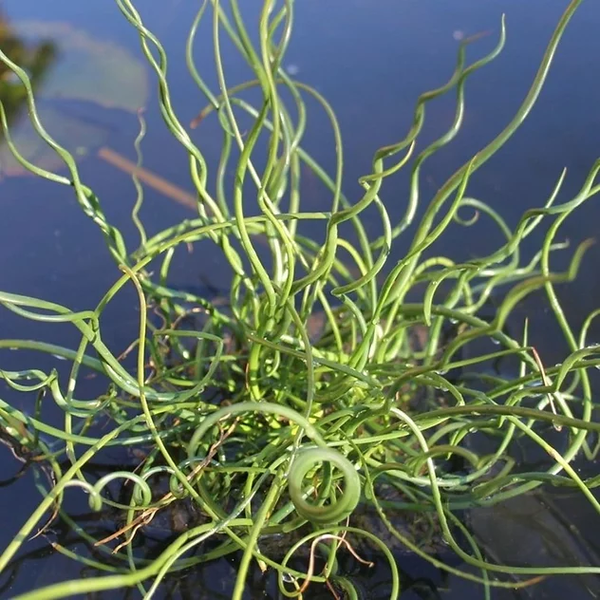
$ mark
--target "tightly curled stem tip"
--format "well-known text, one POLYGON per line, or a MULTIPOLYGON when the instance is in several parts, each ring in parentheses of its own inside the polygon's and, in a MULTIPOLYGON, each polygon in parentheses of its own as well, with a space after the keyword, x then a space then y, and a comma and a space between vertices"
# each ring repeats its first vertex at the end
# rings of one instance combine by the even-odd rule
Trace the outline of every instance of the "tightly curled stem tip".
POLYGON ((353 464, 339 452, 330 448, 312 448, 301 450, 296 456, 289 474, 289 490, 290 496, 298 513, 303 517, 316 524, 331 524, 339 522, 350 515, 359 503, 361 491, 360 479, 353 464), (345 488, 340 497, 336 498, 333 502, 325 506, 318 506, 307 502, 303 496, 302 484, 306 474, 319 462, 327 462, 337 467, 343 473, 345 488))

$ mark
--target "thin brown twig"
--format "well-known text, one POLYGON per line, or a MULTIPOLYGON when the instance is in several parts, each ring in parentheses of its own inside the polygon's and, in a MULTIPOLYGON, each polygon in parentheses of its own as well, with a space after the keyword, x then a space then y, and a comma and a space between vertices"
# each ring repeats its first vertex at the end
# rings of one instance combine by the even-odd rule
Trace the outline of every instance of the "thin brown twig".
POLYGON ((315 553, 316 547, 319 542, 323 540, 327 540, 331 539, 336 540, 344 544, 348 550, 359 562, 373 568, 374 563, 361 558, 356 552, 352 546, 345 537, 333 534, 322 534, 314 539, 311 544, 309 559, 309 565, 305 580, 299 590, 299 594, 302 594, 307 588, 311 581, 311 579, 314 573, 315 553))
POLYGON ((329 580, 326 580, 326 584, 328 588, 333 596, 335 600, 341 600, 341 598, 330 581, 329 580))
MULTIPOLYGON (((106 162, 127 174, 131 176, 136 176, 140 181, 181 205, 197 212, 200 200, 197 196, 189 192, 158 175, 143 167, 139 166, 111 148, 105 146, 98 150, 97 156, 106 162)), ((265 234, 257 234, 254 238, 261 244, 266 246, 270 245, 265 234)))
MULTIPOLYGON (((103 545, 132 530, 131 536, 125 541, 117 546, 112 552, 115 553, 126 545, 132 542, 135 535, 140 528, 148 524, 154 517, 157 512, 176 499, 172 492, 169 492, 158 500, 158 506, 151 507, 146 509, 139 515, 129 523, 110 535, 102 539, 95 542, 95 546, 103 545)), ((186 478, 189 482, 194 477, 211 462, 218 449, 233 432, 239 419, 236 419, 227 430, 221 430, 221 434, 219 438, 210 448, 206 456, 191 472, 186 478)))
POLYGON ((135 175, 143 183, 170 198, 176 202, 193 210, 197 210, 199 201, 195 195, 187 191, 142 167, 139 166, 110 148, 106 147, 101 147, 98 152, 99 157, 113 166, 130 175, 135 175))

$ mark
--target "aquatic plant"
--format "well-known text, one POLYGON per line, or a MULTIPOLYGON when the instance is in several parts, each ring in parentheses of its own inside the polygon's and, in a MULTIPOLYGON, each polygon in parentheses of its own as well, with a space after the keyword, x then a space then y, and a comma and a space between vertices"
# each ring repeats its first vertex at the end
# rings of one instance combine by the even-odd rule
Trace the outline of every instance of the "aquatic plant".
MULTIPOLYGON (((600 424, 594 420, 590 370, 600 365, 599 346, 588 343, 588 332, 599 311, 592 313, 578 332, 569 325, 554 288, 574 278, 590 240, 576 248, 566 272, 551 270, 551 253, 565 246, 556 240, 562 223, 576 208, 599 192, 597 161, 574 198, 557 204, 564 172, 544 206, 527 210, 512 230, 493 207, 467 195, 470 178, 511 138, 535 104, 566 26, 582 1, 572 0, 557 25, 527 96, 508 125, 443 184, 420 215, 420 172, 425 161, 451 143, 461 128, 469 78, 499 55, 506 39, 503 21, 495 49, 471 65, 465 61, 469 39, 462 41, 453 73, 443 86, 419 96, 410 131, 400 140, 374 152, 371 173, 359 178, 365 194, 354 202, 342 193, 343 142, 333 109, 317 91, 291 77, 281 66, 293 27, 293 1, 263 0, 256 45, 234 0, 226 12, 217 0, 203 3, 191 27, 187 47, 188 69, 208 103, 192 125, 214 116, 223 128, 222 156, 215 173, 172 107, 165 51, 130 0, 116 0, 124 16, 139 33, 142 50, 156 77, 163 121, 188 154, 190 178, 197 193, 197 217, 149 236, 138 214, 144 200, 140 183, 132 214, 141 242, 133 251, 104 212, 105 203, 81 179, 73 158, 50 137, 38 116, 28 74, 0 50, 0 57, 22 82, 34 128, 66 164, 68 175, 50 172, 28 162, 12 142, 3 105, 0 112, 7 142, 18 161, 34 174, 72 188, 79 205, 103 233, 109 251, 122 273, 95 308, 78 312, 51 302, 1 291, 0 304, 23 318, 49 323, 70 323, 81 335, 77 349, 22 339, 0 340, 0 348, 40 351, 69 361, 69 380, 36 368, 0 372, 8 387, 38 398, 30 415, 0 399, 0 422, 16 453, 36 466, 44 498, 0 557, 0 570, 5 570, 31 533, 46 530, 58 518, 96 552, 83 555, 54 540, 53 548, 101 574, 60 583, 25 594, 21 598, 56 598, 133 586, 149 598, 171 574, 227 555, 239 556, 233 599, 241 599, 251 566, 276 573, 281 594, 294 598, 318 583, 356 598, 356 584, 340 568, 340 555, 366 552, 387 561, 390 572, 388 597, 401 596, 400 560, 389 549, 396 541, 442 570, 482 583, 487 598, 493 586, 518 588, 552 575, 600 573, 598 565, 527 566, 498 564, 488 557, 463 517, 467 509, 492 506, 549 484, 579 489, 597 512, 600 506, 592 491, 599 478, 583 479, 572 464, 576 457, 595 458, 600 424), (535 290, 542 290, 570 350, 560 365, 544 367, 523 326, 517 337, 508 332, 515 306, 535 290), (218 249, 232 272, 228 299, 203 296, 172 287, 168 277, 175 256, 191 247, 218 249), (134 286, 139 305, 139 334, 127 352, 136 358, 133 370, 104 344, 101 321, 107 307, 125 286, 134 286), (450 226, 477 227, 484 218, 498 228, 505 241, 495 252, 460 263, 433 253, 436 242, 450 226), (331 122, 337 159, 335 172, 329 175, 302 147, 308 96, 319 103, 331 122), (154 519, 182 502, 196 515, 150 558, 135 541, 154 519), (87 492, 91 509, 122 515, 105 538, 93 536, 63 508, 64 495, 87 492), (457 95, 454 123, 437 141, 417 150, 428 102, 450 93, 457 95), (202 19, 211 19, 219 94, 212 93, 194 63, 194 40, 202 19), (393 224, 384 201, 386 179, 409 165, 411 176, 404 216, 393 224), (219 49, 224 34, 234 43, 256 78, 230 88, 219 49), (308 171, 332 191, 329 208, 315 212, 302 211, 302 179, 308 171), (118 448, 132 456, 130 466, 95 479, 84 468, 94 459, 118 448), (91 371, 106 379, 106 393, 89 401, 76 395, 81 379, 91 371), (549 459, 543 469, 514 459, 514 446, 525 442, 542 449, 549 459), (459 568, 440 559, 427 543, 442 539, 467 567, 459 568), (522 240, 547 225, 539 252, 525 261, 521 251, 522 240), (381 221, 381 236, 369 240, 362 217, 374 207, 381 221), (61 413, 61 428, 42 417, 42 408, 52 400, 61 413), (420 540, 410 535, 403 525, 413 515, 422 520, 420 540), (389 258, 395 244, 409 237, 409 249, 399 262, 389 258), (499 359, 513 360, 515 374, 489 369, 499 359), (243 94, 254 87, 262 101, 254 106, 243 94), (308 560, 293 560, 301 548, 308 549, 308 560)), ((136 144, 140 163, 145 124, 140 114, 141 129, 136 144)))

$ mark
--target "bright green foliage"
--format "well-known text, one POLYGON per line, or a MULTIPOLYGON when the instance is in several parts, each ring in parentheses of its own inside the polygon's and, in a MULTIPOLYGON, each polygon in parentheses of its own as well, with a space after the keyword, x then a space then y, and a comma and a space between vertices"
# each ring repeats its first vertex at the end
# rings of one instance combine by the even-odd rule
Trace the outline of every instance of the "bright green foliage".
MULTIPOLYGON (((10 386, 30 393, 45 389, 64 413, 64 429, 57 429, 0 401, 0 418, 5 428, 25 430, 23 441, 45 455, 58 481, 0 558, 2 570, 46 512, 72 486, 88 491, 91 507, 120 506, 103 495, 104 487, 128 480, 129 504, 122 507, 130 527, 119 541, 98 546, 104 552, 136 534, 133 525, 182 496, 192 501, 205 520, 181 534, 151 563, 140 559, 128 543, 113 554, 122 566, 108 575, 57 584, 23 597, 54 598, 136 585, 148 598, 169 572, 242 550, 234 597, 241 598, 251 562, 277 570, 282 594, 297 597, 308 575, 312 583, 328 581, 352 594, 353 583, 337 570, 336 554, 347 551, 342 535, 353 543, 365 537, 387 557, 392 576, 391 598, 400 596, 399 571, 388 540, 395 539, 441 568, 491 587, 529 585, 538 575, 600 573, 600 566, 528 567, 496 564, 484 559, 475 539, 455 516, 459 509, 491 505, 528 492, 545 483, 579 488, 599 512, 600 506, 591 491, 597 480, 584 481, 570 464, 576 456, 594 457, 599 449, 590 446, 600 428, 592 417, 592 392, 588 370, 599 365, 598 348, 585 340, 595 312, 578 332, 568 325, 555 292, 556 284, 574 279, 589 241, 575 250, 567 272, 551 272, 550 257, 561 224, 576 208, 599 192, 596 163, 574 199, 556 204, 564 173, 544 207, 526 211, 513 231, 493 208, 467 195, 469 177, 509 140, 535 104, 561 37, 581 0, 572 0, 557 26, 527 97, 507 127, 442 185, 418 220, 420 168, 429 157, 451 143, 461 126, 469 78, 500 54, 505 40, 504 23, 495 50, 467 66, 464 41, 448 83, 419 97, 411 129, 403 139, 374 153, 371 173, 359 179, 365 195, 353 201, 342 193, 343 144, 333 110, 315 90, 291 78, 281 67, 293 25, 293 1, 263 0, 256 47, 233 0, 226 14, 217 0, 204 2, 190 31, 187 59, 191 75, 208 100, 201 118, 217 117, 224 133, 219 170, 209 174, 204 156, 172 109, 164 50, 130 0, 116 0, 122 12, 139 34, 143 51, 156 77, 164 122, 189 155, 190 176, 198 195, 198 216, 149 238, 139 217, 141 190, 133 213, 142 244, 131 252, 119 231, 106 219, 102 201, 81 181, 73 159, 49 136, 37 114, 27 74, 0 54, 26 87, 34 127, 68 166, 69 176, 59 176, 19 159, 33 173, 72 187, 81 207, 103 232, 110 252, 123 273, 96 308, 80 313, 37 299, 0 293, 2 306, 32 320, 71 323, 82 335, 77 350, 22 340, 1 340, 0 348, 32 348, 66 358, 72 365, 68 385, 60 385, 56 374, 30 370, 0 373, 10 386), (513 339, 504 328, 518 302, 536 290, 542 290, 571 350, 562 364, 543 370, 525 335, 513 339), (172 258, 190 244, 220 252, 231 268, 230 300, 226 306, 167 286, 172 258), (140 307, 137 372, 128 372, 103 343, 99 319, 119 289, 135 285, 140 307), (457 216, 460 207, 469 207, 500 230, 506 242, 493 253, 461 264, 433 253, 436 241, 448 227, 464 227, 465 238, 476 221, 457 216), (338 168, 328 175, 302 147, 307 96, 317 100, 331 120, 338 168), (399 530, 397 518, 412 512, 424 513, 454 552, 480 572, 447 566, 399 530), (81 468, 105 447, 149 445, 153 448, 138 469, 89 482, 81 468), (457 95, 455 121, 440 139, 416 153, 428 102, 449 92, 457 95), (211 94, 194 64, 194 37, 203 18, 212 22, 216 70, 222 94, 211 94), (404 218, 392 224, 384 200, 386 179, 401 168, 412 168, 404 218), (228 35, 255 74, 254 80, 230 89, 219 46, 228 35), (326 571, 306 574, 287 566, 294 549, 329 542, 326 571), (303 212, 301 180, 307 169, 331 190, 331 205, 318 213, 303 212), (527 439, 551 456, 547 470, 528 470, 515 462, 510 449, 527 439), (75 396, 81 368, 97 371, 111 381, 104 396, 88 402, 75 396), (262 551, 264 536, 299 531, 308 525, 308 532, 282 560, 262 551), (525 263, 519 251, 524 237, 547 225, 540 253, 525 263), (514 377, 484 374, 491 361, 511 355, 520 367, 514 377), (384 541, 357 524, 362 511, 374 509, 388 535, 384 541), (368 240, 361 218, 368 207, 378 209, 382 237, 368 240), (152 478, 168 473, 171 493, 152 501, 152 478), (411 239, 409 252, 397 263, 389 259, 391 248, 400 237, 411 239), (489 351, 465 357, 461 350, 483 339, 496 341, 489 351), (325 232, 322 245, 301 234, 307 221, 325 232), (557 451, 544 436, 553 427, 562 429, 564 447, 557 451), (488 437, 492 445, 481 455, 472 443, 473 431, 488 437), (247 88, 258 88, 263 102, 255 107, 242 97, 247 88), (220 541, 215 550, 189 555, 208 538, 220 541), (492 320, 484 318, 491 295, 499 300, 492 320), (460 474, 451 469, 451 456, 467 465, 460 474), (158 325, 148 317, 150 306, 162 316, 158 325), (109 416, 113 429, 94 429, 109 416), (61 469, 57 459, 64 454, 70 467, 61 469), (470 378, 460 377, 459 369, 472 371, 470 378), (230 193, 228 174, 236 171, 230 193)), ((104 571, 108 568, 91 558, 72 556, 104 571)))

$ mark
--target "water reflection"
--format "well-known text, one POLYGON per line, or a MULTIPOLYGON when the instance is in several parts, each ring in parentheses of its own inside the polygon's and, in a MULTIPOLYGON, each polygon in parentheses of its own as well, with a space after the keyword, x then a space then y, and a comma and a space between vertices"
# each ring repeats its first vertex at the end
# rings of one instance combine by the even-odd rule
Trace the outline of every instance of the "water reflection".
MULTIPOLYGON (((31 80, 34 90, 38 89, 40 84, 44 79, 49 69, 56 60, 57 52, 56 44, 49 40, 42 40, 38 42, 28 43, 13 29, 4 15, 0 11, 0 47, 11 60, 27 71, 31 80)), ((20 81, 4 63, 0 63, 0 99, 4 105, 9 126, 23 110, 26 99, 26 93, 20 81)))

